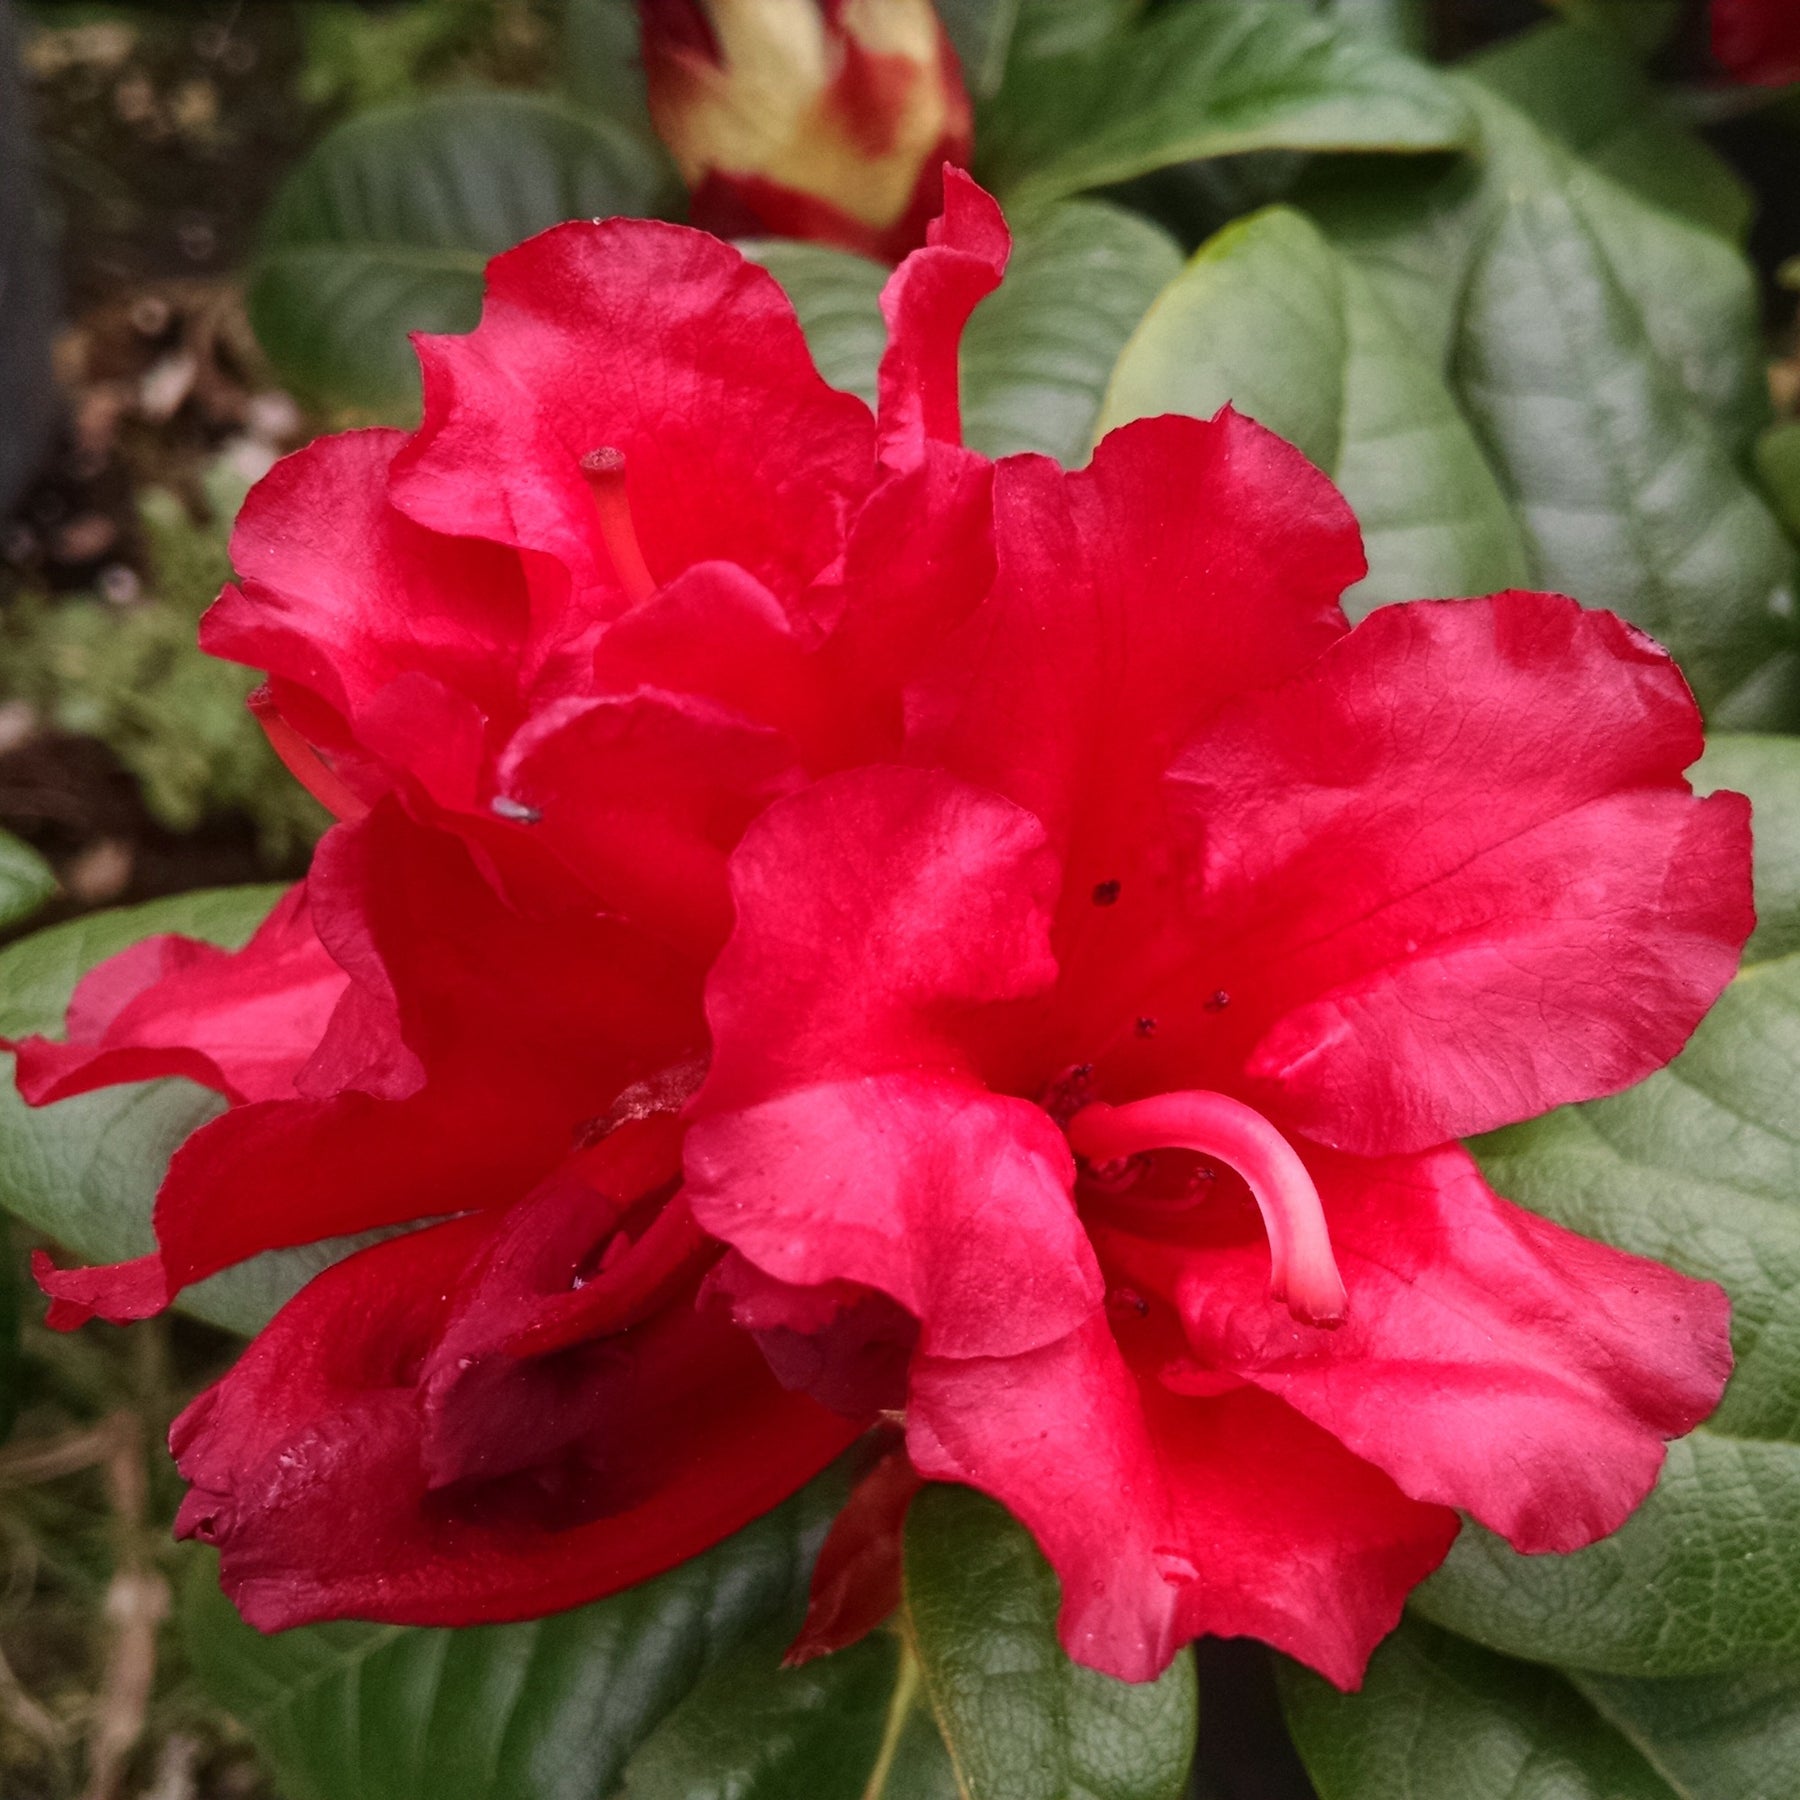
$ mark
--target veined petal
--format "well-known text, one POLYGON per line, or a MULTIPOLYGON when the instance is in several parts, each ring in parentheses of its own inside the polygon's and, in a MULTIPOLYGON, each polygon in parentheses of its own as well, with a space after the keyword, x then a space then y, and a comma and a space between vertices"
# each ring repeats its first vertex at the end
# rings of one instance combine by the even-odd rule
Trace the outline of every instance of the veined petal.
POLYGON ((1389 1474, 1409 1496, 1469 1512, 1527 1552, 1572 1551, 1616 1529, 1654 1484, 1668 1439, 1688 1432, 1716 1406, 1731 1366, 1727 1299, 1719 1288, 1575 1235, 1492 1194, 1464 1150, 1448 1147, 1420 1156, 1378 1163, 1309 1151, 1351 1300, 1345 1324, 1330 1333, 1303 1326, 1269 1304, 1252 1247, 1219 1244, 1175 1258, 1183 1269, 1176 1298, 1199 1360, 1273 1394, 1389 1474))
POLYGON ((1205 844, 1199 952, 1143 1006, 1165 1023, 1154 1057, 1177 1059, 1212 1033, 1245 1058, 1246 1098, 1287 1129, 1366 1156, 1417 1150, 1627 1086, 1672 1058, 1731 976, 1751 926, 1748 803, 1731 793, 1695 800, 1681 772, 1701 751, 1699 713, 1668 655, 1624 622, 1553 595, 1510 593, 1489 599, 1382 607, 1292 682, 1243 698, 1194 739, 1175 768, 1173 792, 1205 844), (1202 1018, 1204 995, 1230 994, 1228 1019, 1202 1018))

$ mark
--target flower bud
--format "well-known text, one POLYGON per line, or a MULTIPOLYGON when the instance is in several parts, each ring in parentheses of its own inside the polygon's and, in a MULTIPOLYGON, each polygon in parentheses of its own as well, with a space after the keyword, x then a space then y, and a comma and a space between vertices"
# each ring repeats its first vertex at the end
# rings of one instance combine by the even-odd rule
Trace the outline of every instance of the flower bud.
POLYGON ((1788 0, 1715 0, 1710 15, 1714 58, 1737 80, 1757 85, 1780 86, 1800 81, 1800 11, 1788 0))
POLYGON ((692 191, 692 222, 725 235, 761 232, 814 240, 893 261, 923 241, 925 225, 940 207, 943 164, 967 162, 972 115, 955 54, 929 0, 639 0, 652 117, 692 191))

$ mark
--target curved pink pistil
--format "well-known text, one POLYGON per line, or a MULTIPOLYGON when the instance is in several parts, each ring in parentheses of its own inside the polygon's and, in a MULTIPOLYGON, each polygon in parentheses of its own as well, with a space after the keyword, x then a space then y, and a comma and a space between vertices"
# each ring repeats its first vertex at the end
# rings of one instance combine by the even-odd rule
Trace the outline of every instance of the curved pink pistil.
POLYGON ((594 501, 602 541, 623 589, 634 606, 651 597, 658 590, 639 545, 627 498, 625 454, 613 446, 601 446, 580 458, 581 471, 594 501))
POLYGON ((1336 1264, 1319 1194, 1302 1160, 1281 1134, 1255 1110, 1224 1094, 1199 1089, 1167 1093, 1115 1107, 1095 1102, 1070 1118, 1066 1132, 1073 1151, 1091 1164, 1103 1164, 1161 1148, 1184 1148, 1229 1165, 1245 1180, 1264 1220, 1271 1253, 1271 1296, 1304 1322, 1327 1327, 1342 1323, 1348 1296, 1336 1264))

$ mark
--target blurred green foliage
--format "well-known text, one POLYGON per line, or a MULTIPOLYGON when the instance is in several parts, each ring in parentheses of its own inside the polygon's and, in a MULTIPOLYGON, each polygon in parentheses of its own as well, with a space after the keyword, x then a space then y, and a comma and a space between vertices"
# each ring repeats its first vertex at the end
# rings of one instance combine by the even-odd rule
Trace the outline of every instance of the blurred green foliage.
POLYGON ((189 831, 210 815, 238 812, 254 820, 260 852, 273 864, 290 861, 315 840, 328 816, 284 771, 244 703, 257 675, 198 653, 195 642, 199 618, 231 575, 227 532, 247 485, 227 464, 219 463, 204 478, 211 521, 196 524, 179 498, 167 489, 149 488, 140 501, 141 521, 151 547, 154 575, 148 597, 121 607, 89 594, 60 600, 24 593, 0 617, 0 696, 30 703, 44 721, 63 731, 94 736, 107 744, 139 782, 151 814, 171 831, 189 831))

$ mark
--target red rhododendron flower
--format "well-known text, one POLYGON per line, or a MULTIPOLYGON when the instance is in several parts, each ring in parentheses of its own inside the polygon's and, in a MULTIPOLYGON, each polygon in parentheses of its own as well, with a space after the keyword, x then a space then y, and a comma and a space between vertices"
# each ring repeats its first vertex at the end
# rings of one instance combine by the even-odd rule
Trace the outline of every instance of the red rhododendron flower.
POLYGON ((917 1476, 972 1483, 1027 1523, 1063 1578, 1063 1640, 1084 1663, 1142 1679, 1198 1632, 1257 1634, 1348 1684, 1468 1511, 1526 1550, 1570 1550, 1616 1528, 1722 1389, 1730 1359, 1720 1290, 1574 1236, 1495 1197, 1455 1138, 1632 1083, 1674 1054, 1730 976, 1751 923, 1746 802, 1687 788, 1700 721, 1669 658, 1620 620, 1538 593, 1387 608, 1350 631, 1337 603, 1364 563, 1345 503, 1297 451, 1233 412, 1125 426, 1077 473, 1030 455, 990 464, 959 445, 957 339, 1008 248, 993 202, 951 171, 944 219, 888 284, 879 417, 821 385, 774 283, 710 238, 653 223, 563 226, 496 261, 479 330, 425 343, 422 428, 321 441, 277 468, 247 504, 207 644, 270 671, 263 716, 295 768, 341 812, 305 885, 237 957, 166 942, 126 952, 78 990, 65 1045, 22 1045, 21 1084, 34 1100, 163 1071, 209 1081, 232 1103, 175 1157, 157 1205, 158 1254, 122 1268, 45 1274, 60 1318, 141 1316, 182 1284, 269 1246, 436 1219, 345 1260, 308 1287, 175 1431, 193 1530, 221 1542, 226 1582, 264 1625, 341 1612, 438 1621, 518 1614, 591 1597, 694 1551, 795 1485, 880 1412, 904 1410, 906 1459, 880 1464, 835 1535, 803 1652, 847 1640, 890 1598, 898 1520, 917 1476))
POLYGON ((1713 53, 1719 62, 1740 81, 1775 87, 1800 82, 1800 6, 1793 0, 1712 0, 1711 23, 1713 53))
POLYGON ((954 51, 930 0, 639 0, 650 113, 692 191, 691 216, 696 224, 727 235, 759 232, 815 240, 892 262, 920 244, 941 201, 943 165, 967 163, 973 117, 954 51))

